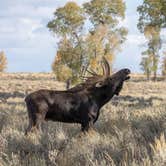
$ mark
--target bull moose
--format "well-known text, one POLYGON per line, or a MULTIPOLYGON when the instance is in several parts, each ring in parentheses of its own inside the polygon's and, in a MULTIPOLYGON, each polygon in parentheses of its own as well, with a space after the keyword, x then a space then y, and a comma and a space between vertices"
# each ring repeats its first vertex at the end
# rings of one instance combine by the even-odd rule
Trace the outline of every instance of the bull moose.
POLYGON ((39 90, 32 93, 27 96, 25 100, 27 107, 29 119, 29 125, 27 129, 25 135, 29 132, 40 128, 41 122, 45 120, 49 120, 70 123, 77 123, 81 124, 81 130, 85 132, 89 130, 97 120, 99 116, 101 107, 105 105, 114 95, 118 95, 122 88, 124 81, 130 79, 130 70, 126 68, 119 71, 110 76, 110 67, 108 62, 104 57, 101 64, 103 71, 103 75, 99 75, 93 71, 88 71, 92 75, 88 77, 84 77, 84 82, 75 86, 75 87, 63 91, 51 90, 39 90))

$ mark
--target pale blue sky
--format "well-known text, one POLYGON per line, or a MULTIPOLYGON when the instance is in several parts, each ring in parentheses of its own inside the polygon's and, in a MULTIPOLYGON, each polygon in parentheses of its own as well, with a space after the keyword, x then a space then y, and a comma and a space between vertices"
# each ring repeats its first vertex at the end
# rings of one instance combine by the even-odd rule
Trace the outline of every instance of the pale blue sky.
MULTIPOLYGON (((0 50, 4 50, 7 56, 8 62, 8 67, 7 72, 47 72, 51 71, 51 63, 52 63, 56 53, 56 49, 57 39, 51 35, 49 31, 46 27, 47 24, 51 19, 56 8, 61 6, 68 2, 67 0, 15 0, 0 0, 0 50)), ((137 14, 136 10, 137 6, 141 4, 143 0, 125 0, 126 4, 126 18, 121 24, 128 28, 129 32, 127 40, 123 46, 121 52, 117 54, 114 67, 115 69, 119 69, 124 67, 128 67, 134 72, 140 72, 140 67, 139 65, 141 57, 140 54, 144 48, 140 46, 146 42, 142 34, 141 35, 137 29, 138 12, 137 14)), ((89 0, 74 0, 80 4, 89 0)))

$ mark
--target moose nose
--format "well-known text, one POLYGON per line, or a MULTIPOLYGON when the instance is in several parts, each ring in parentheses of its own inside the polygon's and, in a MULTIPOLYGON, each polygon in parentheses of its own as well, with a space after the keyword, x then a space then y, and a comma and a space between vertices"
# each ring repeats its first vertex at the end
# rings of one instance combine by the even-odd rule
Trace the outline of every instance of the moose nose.
POLYGON ((125 69, 125 71, 128 75, 129 74, 132 72, 128 69, 125 69))

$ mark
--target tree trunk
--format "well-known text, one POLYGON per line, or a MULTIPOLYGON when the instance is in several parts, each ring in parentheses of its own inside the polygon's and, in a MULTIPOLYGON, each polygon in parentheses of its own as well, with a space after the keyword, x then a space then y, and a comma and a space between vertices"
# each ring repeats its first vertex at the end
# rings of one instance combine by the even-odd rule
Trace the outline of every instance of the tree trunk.
POLYGON ((153 81, 156 81, 157 79, 157 65, 158 61, 157 63, 157 58, 154 52, 153 57, 153 81))
POLYGON ((147 79, 149 82, 150 78, 150 72, 148 68, 146 73, 147 75, 147 79))
POLYGON ((157 79, 157 71, 155 70, 154 72, 153 81, 156 81, 157 79))

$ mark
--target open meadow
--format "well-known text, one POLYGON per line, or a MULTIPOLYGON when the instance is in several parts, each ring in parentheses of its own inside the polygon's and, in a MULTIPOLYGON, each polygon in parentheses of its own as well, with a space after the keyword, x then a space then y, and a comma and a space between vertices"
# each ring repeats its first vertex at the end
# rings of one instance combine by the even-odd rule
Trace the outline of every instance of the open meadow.
POLYGON ((85 135, 80 133, 80 126, 77 124, 67 124, 56 122, 46 122, 42 125, 43 133, 32 134, 28 136, 24 136, 25 129, 28 124, 28 117, 24 101, 24 97, 31 92, 40 89, 50 89, 59 90, 65 88, 65 84, 57 82, 53 74, 41 73, 37 74, 23 73, 8 74, 2 73, 0 81, 0 166, 52 166, 56 165, 61 166, 103 166, 107 165, 114 166, 162 166, 166 165, 166 82, 162 81, 154 82, 138 81, 135 79, 126 82, 119 96, 115 96, 106 106, 102 108, 99 120, 96 122, 94 130, 85 135))

